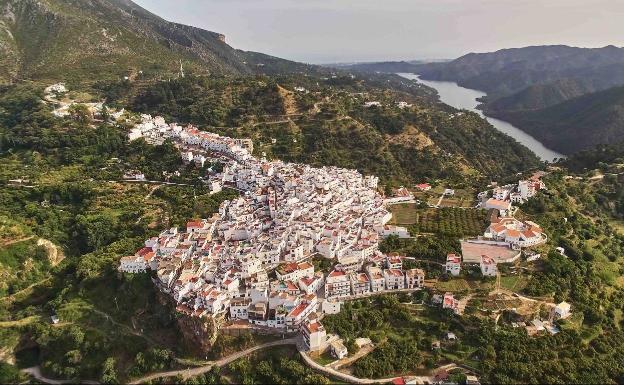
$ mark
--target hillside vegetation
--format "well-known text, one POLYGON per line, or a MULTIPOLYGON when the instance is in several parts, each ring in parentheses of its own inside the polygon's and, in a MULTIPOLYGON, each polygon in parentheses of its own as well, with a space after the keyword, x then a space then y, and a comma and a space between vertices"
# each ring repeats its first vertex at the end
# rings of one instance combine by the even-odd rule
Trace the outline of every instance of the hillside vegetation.
POLYGON ((417 71, 426 79, 454 81, 464 87, 481 90, 488 93, 488 99, 492 100, 517 93, 533 85, 545 85, 561 80, 581 80, 589 90, 596 91, 619 85, 624 84, 624 72, 621 65, 624 61, 624 49, 612 46, 592 49, 559 45, 555 46, 537 46, 521 48, 505 49, 488 53, 471 53, 447 63, 433 63, 420 66, 417 71))
POLYGON ((311 66, 287 61, 257 53, 250 53, 236 50, 225 43, 225 36, 198 28, 169 22, 149 12, 128 0, 0 0, 0 84, 22 79, 80 81, 94 81, 108 78, 119 79, 126 76, 133 78, 171 77, 178 74, 182 63, 186 71, 227 75, 251 74, 255 72, 294 71, 311 70, 311 66))
POLYGON ((570 154, 582 150, 591 148, 599 144, 610 143, 618 143, 624 140, 624 87, 616 87, 603 91, 584 95, 550 107, 531 111, 499 112, 492 114, 508 121, 524 130, 541 141, 547 146, 565 154, 570 154))
POLYGON ((470 53, 452 61, 423 64, 404 62, 368 63, 351 66, 353 70, 391 72, 395 71, 419 73, 422 79, 457 82, 461 86, 486 92, 487 96, 482 99, 481 107, 487 115, 509 121, 542 142, 548 147, 568 155, 574 152, 601 144, 622 141, 621 115, 622 101, 620 97, 622 91, 619 87, 624 86, 624 49, 612 46, 590 49, 558 45, 505 49, 488 53, 470 53))
POLYGON ((209 78, 190 78, 158 83, 144 89, 130 101, 136 111, 163 115, 172 120, 189 123, 228 135, 253 138, 256 148, 270 157, 316 165, 333 165, 357 169, 365 173, 379 175, 384 181, 398 184, 433 178, 451 178, 460 183, 470 183, 483 177, 521 171, 538 165, 539 161, 529 150, 496 130, 475 113, 454 114, 455 109, 435 103, 435 98, 428 89, 406 80, 396 80, 401 86, 380 89, 375 87, 375 79, 343 77, 324 80, 293 76, 284 76, 276 78, 239 79, 232 81, 209 78), (283 90, 291 90, 298 86, 305 86, 309 92, 289 94, 289 101, 285 100, 283 90), (369 108, 363 107, 366 100, 379 101, 383 106, 369 108), (395 104, 399 101, 408 101, 413 106, 402 110, 395 104))

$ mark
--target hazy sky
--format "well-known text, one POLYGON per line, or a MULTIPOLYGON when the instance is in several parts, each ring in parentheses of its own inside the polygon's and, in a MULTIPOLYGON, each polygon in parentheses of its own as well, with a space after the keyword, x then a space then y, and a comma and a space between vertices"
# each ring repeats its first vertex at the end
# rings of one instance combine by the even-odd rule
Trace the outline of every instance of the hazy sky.
POLYGON ((549 44, 564 44, 587 47, 598 47, 610 44, 624 46, 624 1, 620 0, 133 0, 142 6, 168 20, 192 25, 225 34, 228 43, 236 48, 257 51, 295 60, 316 63, 375 60, 454 58, 469 52, 484 52, 502 48, 549 44))

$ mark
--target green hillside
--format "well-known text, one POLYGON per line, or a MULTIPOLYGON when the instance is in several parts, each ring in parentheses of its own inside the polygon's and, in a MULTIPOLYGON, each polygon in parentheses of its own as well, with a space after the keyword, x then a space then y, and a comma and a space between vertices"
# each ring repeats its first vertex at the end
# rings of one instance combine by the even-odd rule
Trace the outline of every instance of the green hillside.
POLYGON ((624 140, 624 87, 617 87, 607 90, 581 96, 565 102, 541 110, 503 113, 498 113, 494 115, 510 122, 542 141, 549 147, 566 154, 590 148, 599 144, 619 143, 624 140))
POLYGON ((513 95, 499 98, 485 105, 486 112, 505 111, 512 112, 510 111, 533 110, 543 108, 555 105, 570 99, 592 92, 593 88, 582 79, 577 79, 569 78, 556 80, 550 83, 532 85, 521 91, 513 95))
POLYGON ((533 85, 546 84, 565 79, 583 79, 594 91, 624 84, 624 71, 620 68, 624 60, 624 49, 612 46, 592 49, 558 45, 556 46, 540 46, 506 49, 488 53, 471 53, 447 63, 435 63, 419 66, 418 71, 424 79, 454 81, 464 87, 481 90, 487 93, 490 101, 517 93, 533 85))
POLYGON ((190 123, 230 136, 251 137, 258 149, 280 159, 317 165, 333 165, 361 170, 366 173, 378 175, 386 182, 409 183, 432 178, 451 178, 461 183, 470 183, 486 175, 490 177, 514 173, 539 165, 538 158, 526 148, 495 129, 476 114, 462 114, 455 117, 453 108, 435 102, 435 96, 426 88, 407 87, 400 91, 401 84, 416 84, 401 78, 392 78, 397 84, 385 82, 385 88, 378 88, 377 79, 347 77, 326 80, 295 75, 270 78, 244 78, 233 80, 190 77, 157 83, 145 88, 130 101, 133 110, 153 114, 160 114, 171 120, 190 123), (381 102, 383 107, 365 108, 363 94, 369 99, 381 102), (395 104, 401 100, 414 104, 412 108, 400 109, 395 104), (302 85, 311 93, 292 93, 293 88, 302 85))
POLYGON ((187 72, 236 75, 276 71, 304 71, 311 67, 260 54, 237 51, 225 43, 225 36, 198 28, 169 22, 126 0, 95 0, 91 1, 73 0, 0 0, 0 84, 25 79, 49 81, 60 80, 79 82, 94 81, 93 74, 97 74, 98 80, 106 78, 117 79, 124 77, 170 77, 179 73, 181 62, 187 72))

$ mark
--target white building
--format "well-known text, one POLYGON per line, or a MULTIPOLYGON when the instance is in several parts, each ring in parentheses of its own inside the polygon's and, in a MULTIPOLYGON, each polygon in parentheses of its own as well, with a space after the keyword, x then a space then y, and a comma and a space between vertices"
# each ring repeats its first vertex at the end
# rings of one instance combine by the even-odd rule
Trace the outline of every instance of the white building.
POLYGON ((307 294, 314 294, 320 289, 324 282, 324 276, 320 272, 311 277, 304 277, 299 279, 298 283, 300 290, 307 294))
POLYGON ((496 276, 498 272, 497 269, 497 265, 495 261, 491 258, 485 255, 483 255, 482 257, 481 255, 480 266, 481 272, 483 276, 488 277, 492 277, 496 276))
POLYGON ((455 299, 452 293, 448 292, 444 295, 442 306, 443 309, 449 309, 453 311, 456 315, 459 311, 459 301, 455 299))
POLYGON ((366 272, 369 278, 371 286, 371 292, 377 292, 385 290, 386 285, 385 284, 385 280, 384 275, 381 269, 377 267, 373 266, 366 266, 366 272))
POLYGON ((147 271, 147 264, 142 256, 133 256, 121 257, 120 262, 119 270, 123 272, 130 273, 141 273, 147 271))
POLYGON ((495 200, 504 201, 508 200, 511 190, 503 187, 499 187, 493 190, 493 197, 495 200))
POLYGON ((248 320, 248 309, 251 303, 251 298, 247 297, 248 298, 238 298, 231 300, 230 305, 230 318, 235 319, 248 320))
POLYGON ((485 205, 485 209, 494 209, 499 210, 501 216, 507 216, 510 211, 512 206, 510 201, 505 201, 494 199, 495 198, 491 198, 486 201, 485 205))
POLYGON ((337 359, 341 359, 347 356, 348 352, 347 348, 346 348, 341 340, 335 340, 330 343, 330 347, 332 355, 337 359))
POLYGON ((342 302, 334 299, 326 299, 326 300, 322 302, 321 309, 322 313, 327 314, 336 314, 340 313, 342 302))
POLYGON ((325 281, 325 298, 336 297, 343 297, 351 295, 351 284, 347 274, 343 271, 334 270, 330 272, 325 281))
POLYGON ((306 261, 302 263, 289 263, 280 265, 276 270, 276 275, 278 280, 285 281, 287 280, 296 282, 300 279, 306 277, 310 278, 314 276, 314 266, 306 261))
POLYGON ((425 273, 422 269, 410 269, 405 272, 406 284, 406 288, 411 289, 421 288, 424 287, 425 273))
POLYGON ((562 302, 555 306, 553 310, 553 317, 555 320, 568 318, 571 314, 571 305, 566 302, 562 302))
POLYGON ((461 257, 456 255, 457 254, 448 254, 447 257, 445 268, 446 272, 452 275, 453 276, 459 276, 461 271, 461 257))
POLYGON ((351 286, 351 290, 354 295, 361 295, 369 293, 371 289, 370 285, 370 281, 368 277, 365 273, 351 273, 350 278, 351 286))
POLYGON ((326 346, 327 342, 327 337, 326 332, 322 324, 315 320, 313 321, 309 321, 303 324, 301 330, 303 338, 303 341, 307 350, 313 352, 317 351, 321 351, 326 346))
POLYGON ((398 269, 385 269, 384 272, 384 277, 386 285, 387 290, 400 290, 405 288, 405 277, 402 271, 398 269))

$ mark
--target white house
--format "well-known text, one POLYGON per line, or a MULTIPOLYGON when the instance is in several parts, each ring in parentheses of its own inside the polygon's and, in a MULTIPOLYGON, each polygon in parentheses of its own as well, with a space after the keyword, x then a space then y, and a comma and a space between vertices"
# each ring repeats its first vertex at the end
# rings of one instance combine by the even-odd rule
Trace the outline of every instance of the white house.
POLYGON ((564 319, 570 316, 571 314, 571 306, 569 303, 565 302, 560 302, 562 303, 557 304, 553 310, 553 318, 556 319, 564 319))
POLYGON ((385 279, 383 274, 382 269, 374 266, 366 266, 366 272, 369 278, 371 285, 371 292, 377 292, 385 290, 385 279))
POLYGON ((456 255, 457 254, 448 254, 447 257, 445 268, 446 272, 449 273, 453 276, 459 276, 459 275, 461 271, 461 257, 456 255))
POLYGON ((325 314, 336 314, 340 313, 342 302, 340 301, 329 299, 327 299, 321 303, 321 311, 325 314))
POLYGON ((331 352, 334 357, 338 359, 341 359, 347 356, 348 352, 347 348, 346 348, 341 340, 334 340, 334 341, 330 343, 331 352))
POLYGON ((445 309, 449 309, 453 311, 453 312, 457 314, 459 310, 459 301, 455 299, 452 293, 450 292, 446 292, 443 298, 442 308, 445 309))
POLYGON ((304 277, 299 279, 298 284, 300 290, 307 294, 313 294, 317 292, 323 284, 324 280, 323 274, 319 272, 312 277, 304 277))
POLYGON ((354 295, 360 295, 364 294, 369 293, 371 289, 370 286, 370 280, 365 273, 351 273, 350 278, 351 286, 351 290, 354 295))
POLYGON ((276 276, 278 280, 283 281, 289 280, 296 282, 300 279, 304 277, 314 277, 314 269, 313 265, 307 262, 301 263, 289 263, 280 265, 276 270, 276 276))
POLYGON ((238 298, 231 300, 230 305, 230 317, 233 319, 237 319, 248 320, 248 309, 251 302, 251 298, 247 297, 245 298, 238 298))
POLYGON ((483 276, 488 277, 493 277, 497 275, 497 265, 495 261, 491 258, 485 255, 483 255, 482 257, 481 255, 480 266, 481 272, 483 276))
POLYGON ((325 294, 326 298, 335 297, 340 297, 349 296, 351 292, 351 285, 348 275, 343 271, 333 270, 327 277, 325 281, 325 294))
POLYGON ((421 288, 424 286, 425 272, 421 269, 410 269, 405 272, 406 284, 406 288, 411 289, 421 288))
POLYGON ((315 320, 306 322, 302 325, 301 330, 304 343, 308 351, 321 351, 326 345, 327 341, 327 337, 326 332, 322 324, 315 320))
POLYGON ((402 271, 398 269, 387 269, 383 271, 386 284, 386 288, 389 290, 399 290, 405 288, 405 278, 402 271))
POLYGON ((390 255, 386 257, 386 267, 390 269, 402 269, 402 257, 398 255, 390 255))
POLYGON ((511 209, 511 202, 507 201, 498 200, 493 198, 491 198, 486 201, 485 205, 485 209, 494 209, 499 210, 501 216, 504 216, 508 214, 508 213, 511 209))

